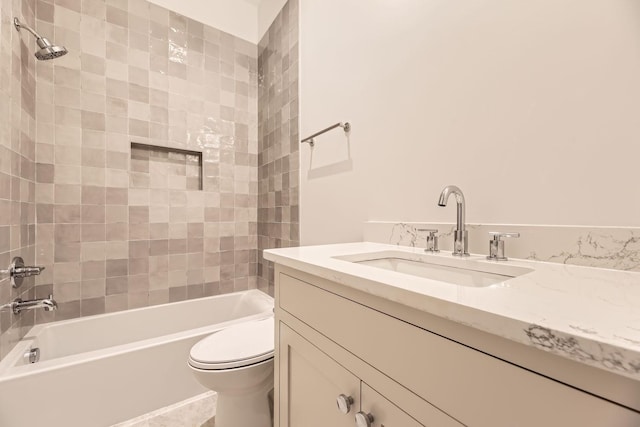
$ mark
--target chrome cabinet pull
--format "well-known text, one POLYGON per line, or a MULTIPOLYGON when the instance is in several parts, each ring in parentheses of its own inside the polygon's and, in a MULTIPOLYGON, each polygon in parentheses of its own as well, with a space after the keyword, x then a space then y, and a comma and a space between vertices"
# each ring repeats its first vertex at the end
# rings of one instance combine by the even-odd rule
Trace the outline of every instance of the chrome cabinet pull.
POLYGON ((350 396, 346 396, 345 394, 341 394, 337 397, 336 401, 338 409, 342 414, 347 414, 349 413, 351 409, 351 405, 354 403, 354 399, 350 396))
POLYGON ((357 427, 371 427, 374 420, 374 418, 372 414, 366 413, 362 411, 356 413, 355 418, 357 427))

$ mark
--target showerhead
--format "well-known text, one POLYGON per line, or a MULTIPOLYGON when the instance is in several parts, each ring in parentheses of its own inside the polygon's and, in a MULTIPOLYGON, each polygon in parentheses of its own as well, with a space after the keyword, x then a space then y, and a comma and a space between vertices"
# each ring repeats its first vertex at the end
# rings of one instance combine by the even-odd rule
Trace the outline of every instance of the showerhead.
POLYGON ((35 57, 39 60, 48 60, 57 58, 68 53, 67 49, 63 46, 54 45, 46 38, 40 36, 37 32, 27 25, 19 21, 18 18, 14 18, 14 25, 19 32, 23 28, 36 37, 37 44, 40 49, 35 53, 35 57))
POLYGON ((40 48, 35 54, 35 57, 39 60, 47 60, 54 59, 58 57, 62 56, 68 53, 67 49, 62 46, 52 45, 48 39, 43 37, 37 39, 37 43, 40 48))

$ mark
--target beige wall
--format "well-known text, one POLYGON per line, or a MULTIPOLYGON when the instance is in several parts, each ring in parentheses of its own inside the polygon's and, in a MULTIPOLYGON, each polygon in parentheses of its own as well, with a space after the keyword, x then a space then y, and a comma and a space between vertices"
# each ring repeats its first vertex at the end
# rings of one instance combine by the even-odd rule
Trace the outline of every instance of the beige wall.
POLYGON ((190 18, 214 27, 255 44, 260 40, 257 24, 258 20, 258 8, 255 0, 149 0, 151 2, 181 14, 190 18))
POLYGON ((479 223, 640 226, 640 191, 638 185, 640 86, 640 5, 636 0, 541 0, 537 1, 485 0, 464 3, 445 0, 371 1, 365 9, 357 0, 301 1, 301 134, 302 138, 334 122, 348 120, 354 125, 348 141, 338 130, 317 139, 313 155, 306 143, 301 149, 301 244, 361 240, 364 220, 453 222, 455 207, 438 208, 435 201, 445 184, 460 185, 467 198, 467 221, 479 223))

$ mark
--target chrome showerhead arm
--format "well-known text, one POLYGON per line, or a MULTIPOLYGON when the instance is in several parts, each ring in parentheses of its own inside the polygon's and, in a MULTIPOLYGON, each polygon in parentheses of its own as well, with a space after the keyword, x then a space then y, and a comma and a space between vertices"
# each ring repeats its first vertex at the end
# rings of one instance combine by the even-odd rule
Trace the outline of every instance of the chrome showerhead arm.
POLYGON ((21 22, 18 18, 14 18, 14 25, 19 32, 21 29, 25 29, 33 35, 38 39, 42 39, 42 37, 32 28, 26 24, 21 22))

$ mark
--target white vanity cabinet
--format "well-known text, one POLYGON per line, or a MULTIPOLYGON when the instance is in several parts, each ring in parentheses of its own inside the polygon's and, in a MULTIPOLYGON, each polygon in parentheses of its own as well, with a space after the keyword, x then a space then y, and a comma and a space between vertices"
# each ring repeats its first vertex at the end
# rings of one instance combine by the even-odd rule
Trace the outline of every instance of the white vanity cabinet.
POLYGON ((275 426, 280 427, 356 426, 355 413, 372 414, 371 426, 382 427, 444 426, 501 427, 579 426, 640 427, 640 414, 637 407, 630 409, 628 402, 637 403, 638 397, 632 397, 622 404, 614 403, 611 396, 624 395, 640 390, 635 382, 608 378, 599 369, 587 367, 519 344, 506 343, 463 325, 456 324, 303 272, 276 265, 276 386, 275 426), (598 384, 586 392, 567 381, 574 371, 580 385, 592 376, 598 384), (342 394, 354 400, 347 415, 340 412, 335 400, 342 394), (623 385, 605 399, 597 395, 598 387, 623 385), (549 375, 554 372, 561 372, 562 383, 549 375), (545 373, 535 372, 536 366, 544 366, 545 373))
POLYGON ((279 348, 280 383, 287 386, 280 387, 278 403, 280 411, 279 426, 332 427, 376 426, 421 427, 419 423, 304 338, 282 323, 279 328, 279 348), (356 423, 356 415, 360 418, 361 424, 356 423))

